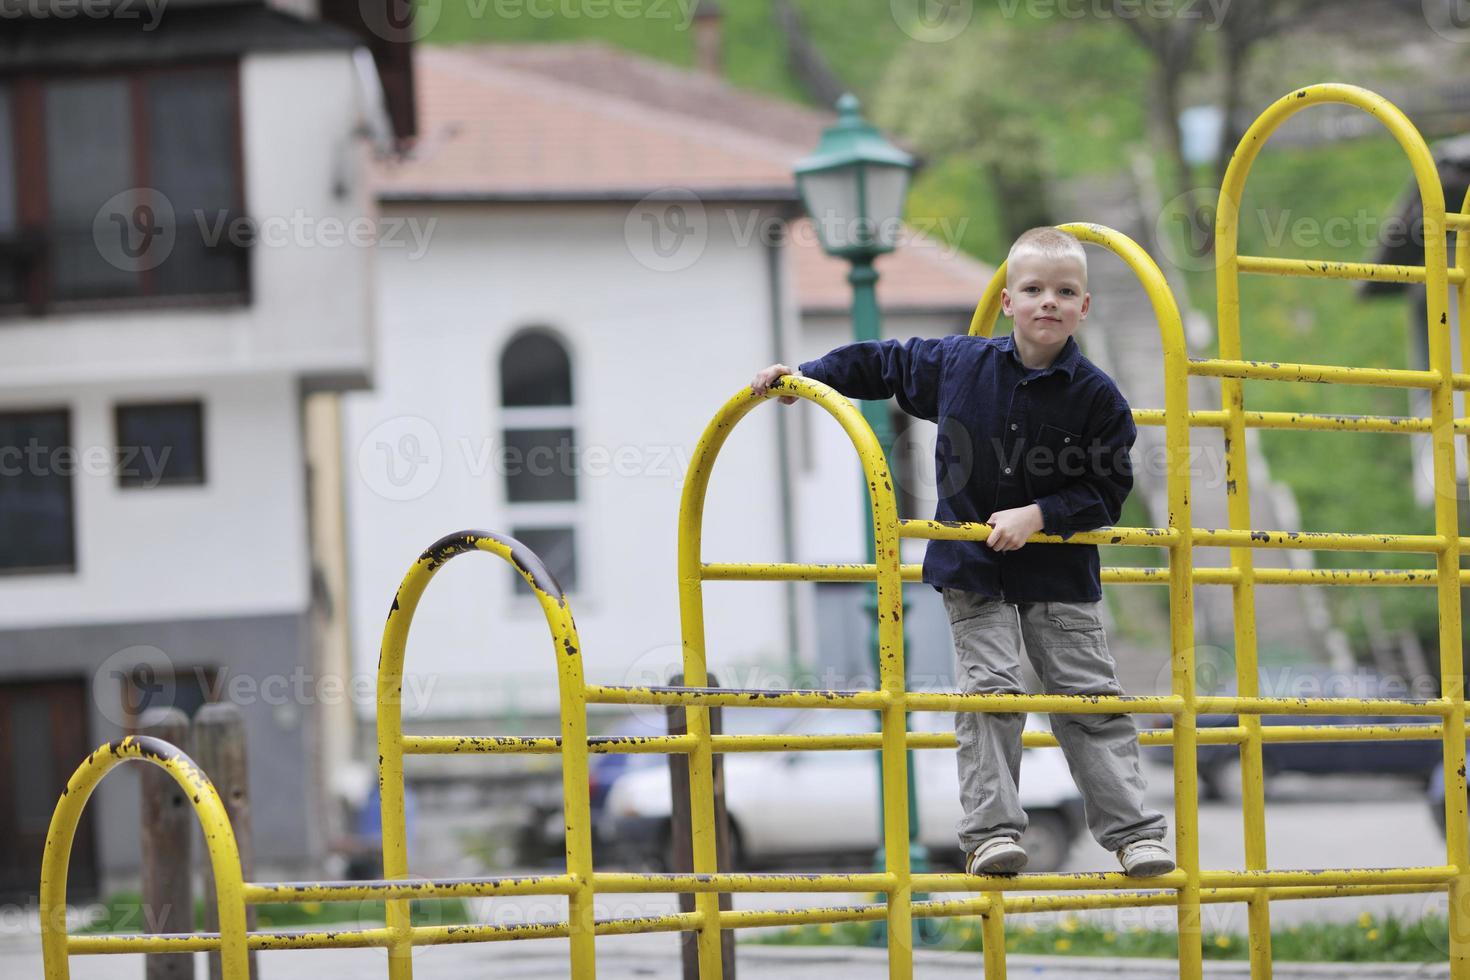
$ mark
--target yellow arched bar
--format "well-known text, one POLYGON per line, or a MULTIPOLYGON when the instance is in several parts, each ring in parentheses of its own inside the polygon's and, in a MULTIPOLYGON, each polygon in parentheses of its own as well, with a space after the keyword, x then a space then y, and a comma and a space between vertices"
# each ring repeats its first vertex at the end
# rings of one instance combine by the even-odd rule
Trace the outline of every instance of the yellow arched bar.
MULTIPOLYGON (((561 700, 561 740, 567 872, 572 881, 568 923, 571 947, 571 975, 580 979, 595 977, 593 885, 586 715, 586 690, 576 627, 563 590, 535 553, 513 538, 482 531, 466 531, 444 537, 422 553, 404 577, 392 605, 383 633, 378 674, 378 744, 385 878, 400 879, 409 876, 404 805, 404 739, 402 731, 401 700, 405 651, 413 617, 423 593, 436 572, 453 557, 475 551, 490 553, 510 563, 534 591, 550 629, 561 700)), ((412 950, 415 932, 409 919, 410 900, 401 898, 386 902, 390 980, 408 980, 412 975, 412 950)))
MULTIPOLYGON (((1379 121, 1401 146, 1411 165, 1422 202, 1430 373, 1438 376, 1431 391, 1430 429, 1433 448, 1436 533, 1444 542, 1437 552, 1440 651, 1461 650, 1459 562, 1455 480, 1453 380, 1447 314, 1449 274, 1443 189, 1433 157, 1419 132, 1401 111, 1379 95, 1351 85, 1321 83, 1294 91, 1265 110, 1241 138, 1226 172, 1217 203, 1215 233, 1220 360, 1241 360, 1239 275, 1243 272, 1337 278, 1371 278, 1379 273, 1372 267, 1241 256, 1238 251, 1240 204, 1249 172, 1262 147, 1281 124, 1304 108, 1322 104, 1343 104, 1359 108, 1379 121)), ((1470 865, 1467 859, 1463 675, 1459 656, 1441 656, 1443 697, 1451 703, 1444 727, 1448 862, 1461 870, 1450 883, 1451 974, 1460 980, 1470 976, 1470 938, 1464 934, 1465 902, 1470 899, 1470 865)), ((1225 375, 1221 380, 1227 456, 1227 504, 1231 528, 1251 527, 1241 377, 1225 375)), ((1231 548, 1231 564, 1239 576, 1233 587, 1237 680, 1242 697, 1259 694, 1254 595, 1255 575, 1250 547, 1231 548)), ((1247 869, 1264 869, 1267 865, 1260 718, 1247 715, 1242 721, 1247 737, 1241 748, 1247 869)), ((1271 977, 1269 898, 1262 888, 1248 902, 1252 973, 1259 980, 1271 977)), ((1465 243, 1461 234, 1459 249, 1461 311, 1465 302, 1465 243)))
MULTIPOLYGON (((775 395, 793 395, 815 402, 840 423, 858 453, 869 490, 875 541, 882 734, 882 784, 890 978, 905 980, 912 975, 911 871, 909 849, 902 601, 897 505, 887 461, 872 431, 852 402, 822 383, 789 375, 777 381, 770 391, 775 395)), ((702 593, 701 545, 704 507, 710 476, 719 452, 735 425, 766 398, 744 388, 719 409, 697 443, 685 477, 679 517, 678 576, 685 685, 703 687, 708 681, 702 593)), ((716 871, 711 747, 707 707, 697 706, 688 709, 688 728, 696 743, 689 757, 694 871, 699 874, 716 871)), ((696 896, 696 911, 704 914, 698 937, 700 976, 709 980, 721 978, 718 895, 703 892, 696 896)))
MULTIPOLYGON (((1201 884, 1198 851, 1197 705, 1194 676, 1193 567, 1194 533, 1191 510, 1189 413, 1187 382, 1189 364, 1180 310, 1162 272, 1143 248, 1122 232, 1094 223, 1070 223, 1057 226, 1087 243, 1108 249, 1129 264, 1148 297, 1159 326, 1164 363, 1167 488, 1169 507, 1168 535, 1172 693, 1183 702, 1183 710, 1174 717, 1173 742, 1176 859, 1185 879, 1179 890, 1178 907, 1180 975, 1187 980, 1198 980, 1202 972, 1201 922, 1200 917, 1201 884)), ((989 283, 971 320, 970 334, 990 337, 1001 310, 1001 291, 1005 284, 1006 266, 1002 262, 989 283)))
POLYGON ((222 975, 225 980, 249 980, 245 898, 239 853, 227 811, 209 779, 187 755, 165 741, 142 735, 108 743, 90 754, 71 777, 53 814, 44 847, 39 898, 44 971, 46 980, 69 980, 69 940, 66 921, 66 892, 69 861, 77 827, 91 793, 109 771, 125 761, 138 760, 161 767, 183 788, 199 819, 216 885, 222 975))

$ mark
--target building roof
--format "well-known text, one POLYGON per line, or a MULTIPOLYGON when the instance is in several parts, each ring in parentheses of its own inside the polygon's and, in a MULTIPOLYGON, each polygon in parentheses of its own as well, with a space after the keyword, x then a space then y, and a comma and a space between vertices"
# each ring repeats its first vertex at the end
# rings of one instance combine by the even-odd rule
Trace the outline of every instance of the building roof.
MULTIPOLYGON (((905 240, 897 250, 876 260, 876 269, 880 274, 877 288, 880 307, 888 313, 968 313, 974 310, 994 273, 994 269, 960 251, 910 228, 906 229, 905 240)), ((822 251, 809 220, 804 218, 792 223, 790 238, 793 248, 800 305, 806 313, 846 313, 851 307, 852 288, 847 279, 849 264, 822 251)))
POLYGON ((380 167, 378 184, 384 200, 635 200, 664 189, 683 188, 705 196, 795 201, 791 165, 816 141, 829 117, 738 92, 719 80, 665 66, 597 44, 417 47, 414 69, 419 90, 420 145, 405 160, 380 167), (710 97, 700 112, 702 93, 710 97), (767 115, 781 124, 765 125, 767 115))
MULTIPOLYGON (((718 77, 637 56, 600 43, 563 44, 418 46, 414 53, 420 140, 408 156, 378 164, 376 178, 380 198, 386 202, 461 201, 627 201, 675 189, 691 190, 703 199, 796 203, 792 165, 814 148, 833 115, 741 91, 718 77)), ((880 302, 885 309, 948 313, 973 308, 989 279, 991 269, 922 235, 909 235, 909 244, 878 260, 880 302)), ((845 262, 825 256, 805 221, 792 224, 791 235, 800 305, 808 312, 845 311, 851 303, 845 262)))

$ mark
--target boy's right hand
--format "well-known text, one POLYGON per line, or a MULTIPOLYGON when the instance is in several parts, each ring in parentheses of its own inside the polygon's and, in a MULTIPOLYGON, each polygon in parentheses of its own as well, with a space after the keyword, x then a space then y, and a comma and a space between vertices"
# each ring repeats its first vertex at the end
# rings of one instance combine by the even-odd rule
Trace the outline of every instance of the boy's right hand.
MULTIPOLYGON (((770 386, 775 380, 783 376, 790 375, 800 376, 800 372, 792 369, 783 364, 777 363, 759 371, 752 382, 751 387, 754 393, 762 396, 767 394, 770 386)), ((790 405, 798 399, 794 396, 779 396, 778 401, 782 404, 790 405)))

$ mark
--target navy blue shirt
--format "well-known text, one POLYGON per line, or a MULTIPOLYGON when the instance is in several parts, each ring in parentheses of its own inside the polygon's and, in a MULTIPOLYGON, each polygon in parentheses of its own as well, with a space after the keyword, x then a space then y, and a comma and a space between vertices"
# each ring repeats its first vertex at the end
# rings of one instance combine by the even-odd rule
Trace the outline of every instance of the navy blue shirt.
MULTIPOLYGON (((1030 370, 1022 362, 1010 335, 994 338, 958 335, 934 339, 889 340, 846 345, 799 367, 803 375, 825 383, 848 397, 878 400, 894 397, 904 412, 939 424, 936 452, 937 521, 984 522, 995 511, 1038 503, 1044 518, 1043 532, 1063 536, 1116 523, 1134 480, 1129 454, 1137 435, 1130 408, 1112 379, 1083 356, 1072 337, 1047 369, 1030 370)), ((1099 555, 1094 545, 1030 543, 1012 552, 995 552, 982 542, 931 540, 926 551, 922 579, 936 588, 958 588, 1013 602, 1052 601, 1089 602, 1101 599, 1099 555)))

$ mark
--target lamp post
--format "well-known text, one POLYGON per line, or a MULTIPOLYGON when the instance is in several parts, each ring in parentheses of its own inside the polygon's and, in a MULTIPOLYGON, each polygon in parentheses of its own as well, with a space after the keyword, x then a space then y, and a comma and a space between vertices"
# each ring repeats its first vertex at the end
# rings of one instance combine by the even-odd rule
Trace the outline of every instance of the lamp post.
MULTIPOLYGON (((848 278, 853 288, 853 334, 856 341, 878 340, 881 336, 881 317, 876 295, 875 258, 896 248, 908 183, 916 165, 914 158, 891 144, 877 129, 861 117, 858 98, 846 93, 838 102, 839 121, 824 131, 816 151, 797 163, 795 170, 797 188, 825 252, 851 262, 848 278)), ((928 851, 918 840, 918 817, 912 751, 908 751, 907 768, 911 865, 915 871, 928 869, 928 851)), ((861 413, 873 431, 886 458, 891 454, 893 435, 886 402, 862 400, 861 413)), ((867 593, 871 663, 879 670, 876 581, 867 593)), ((864 520, 868 563, 876 563, 874 531, 870 520, 864 520)), ((880 752, 879 795, 880 825, 883 802, 880 752)), ((881 870, 885 851, 880 847, 875 859, 881 870)))

